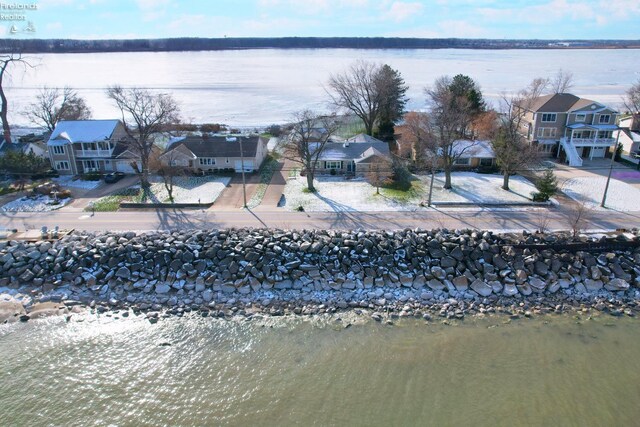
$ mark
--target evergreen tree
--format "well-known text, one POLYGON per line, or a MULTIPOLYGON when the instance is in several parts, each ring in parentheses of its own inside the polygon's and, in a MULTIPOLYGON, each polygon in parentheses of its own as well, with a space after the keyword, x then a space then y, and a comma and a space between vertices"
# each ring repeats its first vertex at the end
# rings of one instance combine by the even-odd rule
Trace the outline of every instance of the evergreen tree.
POLYGON ((547 169, 543 174, 541 178, 537 180, 536 185, 538 192, 534 194, 534 201, 547 201, 552 196, 556 194, 557 190, 557 179, 555 175, 551 169, 547 169))

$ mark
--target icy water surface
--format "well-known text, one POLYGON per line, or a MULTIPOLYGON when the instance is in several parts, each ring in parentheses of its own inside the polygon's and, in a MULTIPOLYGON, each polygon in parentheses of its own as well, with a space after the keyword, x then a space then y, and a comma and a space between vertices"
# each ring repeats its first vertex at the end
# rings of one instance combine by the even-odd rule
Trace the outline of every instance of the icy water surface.
POLYGON ((88 318, 82 322, 65 322, 63 318, 0 327, 0 419, 5 426, 86 425, 452 425, 507 426, 530 425, 550 426, 570 425, 589 426, 638 425, 640 420, 638 359, 640 348, 637 320, 605 317, 578 320, 569 316, 510 321, 502 317, 445 325, 412 320, 389 326, 367 321, 354 322, 351 328, 333 318, 310 320, 280 318, 261 321, 224 321, 196 317, 162 320, 153 326, 143 319, 88 318))

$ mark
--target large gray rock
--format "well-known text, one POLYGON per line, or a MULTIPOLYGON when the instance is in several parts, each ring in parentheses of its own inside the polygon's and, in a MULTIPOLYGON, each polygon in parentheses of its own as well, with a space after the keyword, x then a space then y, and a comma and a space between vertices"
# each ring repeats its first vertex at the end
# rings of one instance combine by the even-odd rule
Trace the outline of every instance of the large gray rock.
POLYGON ((469 281, 467 277, 465 276, 458 276, 454 278, 453 278, 452 282, 458 292, 463 292, 467 290, 469 286, 469 281))
POLYGON ((609 290, 610 291, 625 291, 629 289, 630 285, 627 281, 619 278, 616 278, 611 280, 606 284, 604 285, 605 289, 609 290))
POLYGON ((155 288, 155 292, 159 294, 164 294, 168 293, 171 289, 171 288, 168 284, 164 283, 160 284, 156 284, 155 288))
POLYGON ((534 265, 534 270, 537 274, 541 276, 545 276, 548 272, 548 268, 547 264, 541 261, 536 261, 534 265))
POLYGON ((530 277, 528 281, 529 285, 537 292, 543 292, 546 288, 547 285, 545 281, 537 277, 530 277))
POLYGON ((431 268, 431 273, 436 279, 440 280, 444 280, 446 277, 446 272, 441 267, 435 266, 431 268))
POLYGON ((515 284, 510 283, 506 283, 504 286, 502 294, 505 296, 511 297, 514 296, 518 294, 518 291, 515 285, 515 284))
POLYGON ((125 266, 121 267, 116 271, 115 276, 124 279, 129 279, 131 276, 131 272, 129 268, 125 266))
POLYGON ((493 287, 488 284, 484 281, 480 279, 476 279, 476 280, 472 282, 470 286, 472 290, 473 290, 480 295, 486 297, 492 294, 493 292, 493 287))
POLYGON ((587 279, 584 280, 584 285, 587 291, 590 292, 595 292, 600 291, 603 287, 603 282, 599 280, 587 279))
POLYGON ((440 281, 436 279, 432 279, 427 282, 428 287, 435 291, 441 291, 445 289, 445 285, 440 281))

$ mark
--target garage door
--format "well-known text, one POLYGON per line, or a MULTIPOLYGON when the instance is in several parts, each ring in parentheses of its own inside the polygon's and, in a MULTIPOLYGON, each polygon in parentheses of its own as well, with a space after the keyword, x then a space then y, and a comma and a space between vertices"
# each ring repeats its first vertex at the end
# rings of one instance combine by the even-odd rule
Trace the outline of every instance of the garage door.
POLYGON ((131 165, 129 161, 125 161, 117 161, 116 164, 116 170, 123 173, 132 174, 136 173, 134 169, 131 165))
MULTIPOLYGON (((254 161, 252 160, 244 160, 244 166, 245 172, 253 172, 254 168, 254 161)), ((237 172, 241 172, 242 170, 242 161, 236 159, 235 164, 235 171, 237 172)))

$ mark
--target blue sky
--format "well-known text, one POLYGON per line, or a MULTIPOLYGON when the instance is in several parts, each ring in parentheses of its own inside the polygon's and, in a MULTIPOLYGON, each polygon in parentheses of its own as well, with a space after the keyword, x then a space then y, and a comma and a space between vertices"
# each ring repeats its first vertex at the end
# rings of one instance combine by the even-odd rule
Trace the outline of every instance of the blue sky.
MULTIPOLYGON (((191 36, 202 37, 358 36, 413 37, 511 38, 640 39, 640 0, 542 0, 534 1, 512 0, 445 0, 423 1, 368 0, 115 0, 12 0, 0 3, 0 7, 10 3, 37 4, 37 10, 23 12, 24 21, 0 20, 0 32, 5 36, 16 37, 101 39, 106 38, 146 38, 191 36), (24 31, 30 21, 36 32, 24 31), (13 24, 17 32, 9 36, 9 30, 13 24)), ((0 14, 11 14, 16 12, 3 9, 0 14)))

